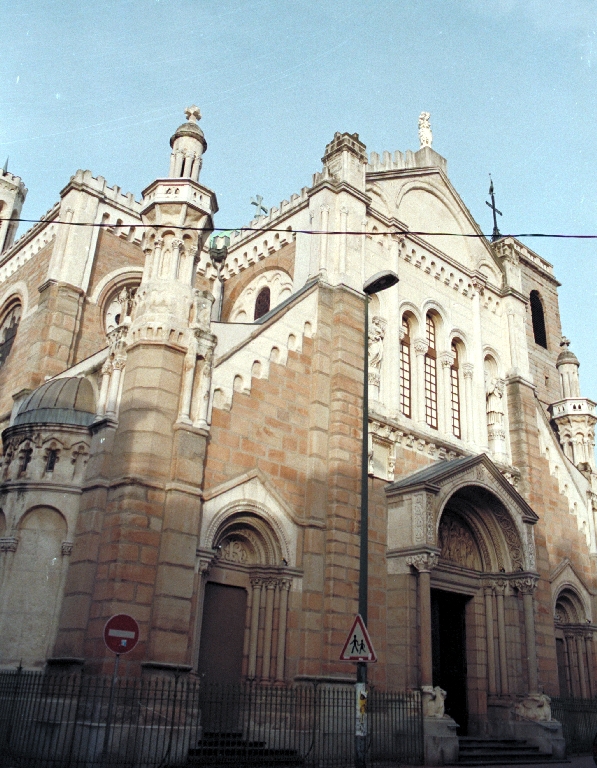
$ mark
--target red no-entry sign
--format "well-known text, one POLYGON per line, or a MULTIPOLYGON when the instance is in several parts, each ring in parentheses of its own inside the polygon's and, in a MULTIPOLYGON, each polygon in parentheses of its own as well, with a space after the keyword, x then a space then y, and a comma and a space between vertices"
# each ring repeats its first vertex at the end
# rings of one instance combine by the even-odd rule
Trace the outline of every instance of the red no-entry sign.
POLYGON ((125 614, 118 614, 109 619, 104 628, 104 641, 109 650, 117 654, 127 653, 132 651, 137 644, 139 639, 139 626, 135 619, 129 615, 125 614))

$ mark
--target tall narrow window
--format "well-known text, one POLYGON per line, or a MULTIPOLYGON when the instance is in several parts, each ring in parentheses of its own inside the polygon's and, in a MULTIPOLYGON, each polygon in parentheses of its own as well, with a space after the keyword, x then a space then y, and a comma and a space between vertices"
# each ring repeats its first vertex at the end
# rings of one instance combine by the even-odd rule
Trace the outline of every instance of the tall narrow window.
POLYGON ((460 404, 459 381, 459 366, 457 346, 453 343, 451 347, 454 358, 450 371, 451 395, 452 432, 457 438, 461 438, 460 404))
POLYGON ((15 303, 6 313, 0 325, 0 366, 4 363, 10 353, 16 336, 21 315, 21 303, 15 303))
POLYGON ((530 292, 530 305, 534 337, 535 343, 547 349, 547 341, 544 311, 542 301, 539 293, 536 289, 530 292))
POLYGON ((268 312, 270 308, 270 290, 268 286, 262 288, 257 296, 255 304, 254 316, 254 320, 257 320, 268 312))
POLYGON ((403 415, 409 418, 411 417, 411 365, 410 342, 410 331, 407 317, 403 315, 402 322, 402 338, 400 344, 400 408, 403 415))
POLYGON ((431 315, 427 315, 426 320, 426 339, 428 346, 428 350, 425 356, 425 401, 426 423, 434 429, 438 429, 437 398, 437 361, 435 331, 435 326, 431 315))

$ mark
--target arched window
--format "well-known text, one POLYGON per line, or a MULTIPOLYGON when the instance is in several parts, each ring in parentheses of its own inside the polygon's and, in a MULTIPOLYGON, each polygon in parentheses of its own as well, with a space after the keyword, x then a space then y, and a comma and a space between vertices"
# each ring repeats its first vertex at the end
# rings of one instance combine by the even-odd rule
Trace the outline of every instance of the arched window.
POLYGON ((139 283, 136 281, 130 283, 122 284, 112 293, 105 304, 105 311, 104 318, 106 333, 109 333, 123 323, 126 317, 130 317, 133 307, 134 298, 138 288, 139 283))
POLYGON ((409 418, 411 417, 411 373, 410 332, 409 324, 406 314, 402 318, 401 330, 400 353, 400 409, 403 415, 409 418))
POLYGON ((270 311, 270 288, 266 286, 261 289, 256 298, 254 314, 254 320, 258 319, 270 311))
POLYGON ((458 352, 456 344, 452 342, 451 349, 454 356, 454 360, 450 369, 451 399, 452 432, 457 438, 461 437, 460 403, 459 380, 459 365, 458 352))
POLYGON ((2 366, 9 355, 16 336, 18 327, 21 317, 21 306, 20 302, 15 302, 6 311, 0 325, 0 366, 2 366))
POLYGON ((539 293, 536 289, 530 292, 530 304, 534 337, 535 343, 547 349, 547 339, 543 304, 539 293))
POLYGON ((436 331, 434 322, 432 317, 429 313, 426 318, 426 340, 428 345, 428 349, 425 355, 425 403, 426 423, 434 429, 438 429, 437 396, 437 364, 436 341, 436 331))

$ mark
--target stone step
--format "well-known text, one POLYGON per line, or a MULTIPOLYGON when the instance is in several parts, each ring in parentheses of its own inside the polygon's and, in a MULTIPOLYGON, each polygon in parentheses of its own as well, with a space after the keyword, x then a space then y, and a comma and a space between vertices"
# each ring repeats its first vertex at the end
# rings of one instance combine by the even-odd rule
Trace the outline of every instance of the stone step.
POLYGON ((511 765, 540 764, 554 762, 549 756, 539 752, 539 748, 528 744, 525 740, 464 737, 459 737, 459 764, 470 766, 493 765, 511 765))

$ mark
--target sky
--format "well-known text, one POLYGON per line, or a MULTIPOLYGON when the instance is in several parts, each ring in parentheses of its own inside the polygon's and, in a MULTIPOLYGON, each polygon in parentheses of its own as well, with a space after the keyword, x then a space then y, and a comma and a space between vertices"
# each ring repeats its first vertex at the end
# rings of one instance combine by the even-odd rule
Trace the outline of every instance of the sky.
MULTIPOLYGON (((9 155, 9 170, 22 177, 29 190, 22 216, 36 220, 50 208, 76 168, 88 169, 139 198, 143 187, 168 171, 170 136, 184 119, 184 107, 198 103, 208 145, 200 181, 216 191, 220 209, 214 224, 227 229, 248 223, 252 216, 251 197, 260 193, 269 207, 310 185, 326 146, 336 131, 357 132, 369 151, 418 149, 417 118, 421 111, 430 111, 435 150, 447 158, 450 180, 485 233, 492 233, 491 210, 486 206, 489 172, 494 180, 501 233, 597 234, 596 136, 597 0, 235 0, 0 0, 3 51, 0 69, 0 164, 9 155)), ((559 281, 563 330, 580 360, 582 394, 597 400, 597 240, 534 238, 524 242, 553 264, 559 281)))

